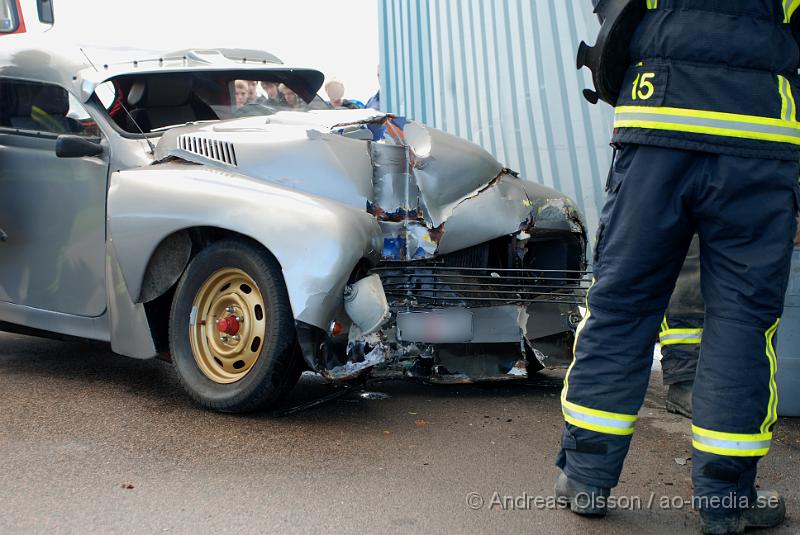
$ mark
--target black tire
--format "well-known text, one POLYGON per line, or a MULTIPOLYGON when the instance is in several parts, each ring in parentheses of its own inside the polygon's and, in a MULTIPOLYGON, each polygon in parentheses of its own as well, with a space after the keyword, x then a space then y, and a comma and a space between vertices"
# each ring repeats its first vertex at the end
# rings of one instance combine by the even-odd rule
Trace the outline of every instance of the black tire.
POLYGON ((173 365, 183 387, 192 399, 204 408, 230 413, 243 413, 266 409, 274 404, 294 386, 302 371, 302 358, 298 350, 294 320, 280 266, 273 256, 261 247, 243 241, 225 240, 213 244, 200 252, 189 264, 177 286, 171 309, 169 339, 173 365), (264 323, 263 340, 259 354, 257 349, 251 353, 258 355, 252 366, 241 379, 225 384, 215 381, 202 371, 192 349, 189 320, 195 299, 203 286, 214 274, 227 269, 238 269, 248 275, 256 285, 264 301, 264 323))

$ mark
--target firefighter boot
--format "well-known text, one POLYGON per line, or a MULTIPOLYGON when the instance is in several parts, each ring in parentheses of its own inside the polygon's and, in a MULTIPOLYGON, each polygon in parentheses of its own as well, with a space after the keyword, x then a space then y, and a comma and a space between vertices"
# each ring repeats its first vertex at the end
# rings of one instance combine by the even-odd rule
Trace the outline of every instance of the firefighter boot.
POLYGON ((785 518, 785 502, 782 496, 774 491, 758 490, 756 494, 756 500, 750 507, 741 511, 718 513, 711 511, 700 511, 701 525, 704 534, 727 534, 732 533, 736 534, 743 533, 746 528, 771 528, 782 524, 785 518))
POLYGON ((580 515, 589 516, 605 516, 607 511, 607 503, 610 493, 610 489, 605 487, 598 487, 584 484, 570 478, 561 472, 556 480, 555 489, 555 494, 560 503, 568 504, 572 512, 580 515))
POLYGON ((692 397, 693 381, 685 381, 668 385, 668 390, 666 402, 666 408, 668 412, 678 414, 688 418, 692 418, 692 397))

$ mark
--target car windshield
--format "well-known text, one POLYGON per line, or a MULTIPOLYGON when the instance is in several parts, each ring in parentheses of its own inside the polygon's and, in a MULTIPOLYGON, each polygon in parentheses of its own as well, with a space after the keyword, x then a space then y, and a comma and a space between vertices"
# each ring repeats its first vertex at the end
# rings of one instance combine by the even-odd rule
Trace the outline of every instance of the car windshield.
POLYGON ((313 92, 318 88, 312 86, 303 75, 291 70, 276 70, 254 71, 235 71, 183 72, 119 76, 98 87, 95 98, 100 102, 117 125, 124 131, 132 134, 156 132, 193 122, 257 116, 267 116, 282 111, 303 111, 329 109, 329 105, 313 92))

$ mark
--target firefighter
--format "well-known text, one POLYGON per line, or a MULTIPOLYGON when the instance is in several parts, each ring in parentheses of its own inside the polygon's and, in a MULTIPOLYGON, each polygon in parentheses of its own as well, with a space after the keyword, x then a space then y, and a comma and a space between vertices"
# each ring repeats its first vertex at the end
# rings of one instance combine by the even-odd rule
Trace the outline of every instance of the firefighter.
POLYGON ((692 408, 691 398, 703 331, 704 302, 702 296, 700 280, 700 247, 697 235, 692 241, 660 328, 659 337, 662 358, 663 382, 667 389, 666 410, 691 418, 692 408))
MULTIPOLYGON (((618 480, 648 383, 653 344, 694 233, 699 237, 705 321, 693 398, 692 457, 693 500, 705 533, 740 533, 747 527, 769 527, 782 523, 786 512, 783 500, 777 493, 755 489, 757 463, 768 451, 776 418, 775 337, 787 284, 797 208, 800 138, 796 97, 800 94, 797 74, 800 55, 790 24, 800 2, 789 0, 605 0, 610 4, 635 4, 643 12, 632 31, 610 31, 622 9, 610 9, 600 32, 603 39, 623 35, 631 42, 625 47, 597 42, 607 50, 630 50, 617 95, 610 99, 593 72, 599 97, 616 104, 613 142, 617 149, 607 183, 607 200, 601 214, 594 255, 594 281, 587 297, 587 313, 577 332, 574 361, 566 375, 561 398, 565 424, 557 465, 562 469, 555 490, 579 514, 605 514, 605 500, 584 499, 607 496, 618 480)), ((599 80, 614 80, 613 70, 599 80)))
MULTIPOLYGON (((700 350, 703 328, 704 304, 701 290, 700 275, 699 242, 696 235, 693 239, 669 303, 659 334, 662 358, 663 382, 667 389, 666 410, 690 418, 692 414, 692 391, 700 350)), ((794 240, 795 247, 800 246, 800 224, 798 224, 798 232, 794 240)))

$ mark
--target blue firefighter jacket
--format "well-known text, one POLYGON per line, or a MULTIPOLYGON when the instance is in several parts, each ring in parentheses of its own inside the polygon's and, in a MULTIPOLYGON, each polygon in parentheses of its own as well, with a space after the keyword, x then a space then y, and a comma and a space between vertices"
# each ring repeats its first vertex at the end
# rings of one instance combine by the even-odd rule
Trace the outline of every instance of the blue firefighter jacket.
POLYGON ((800 81, 798 77, 800 50, 790 23, 800 4, 800 0, 640 0, 647 3, 647 12, 633 36, 630 46, 632 63, 628 69, 615 110, 614 141, 652 145, 749 157, 794 160, 800 158, 800 126, 798 108, 800 101, 800 81))

